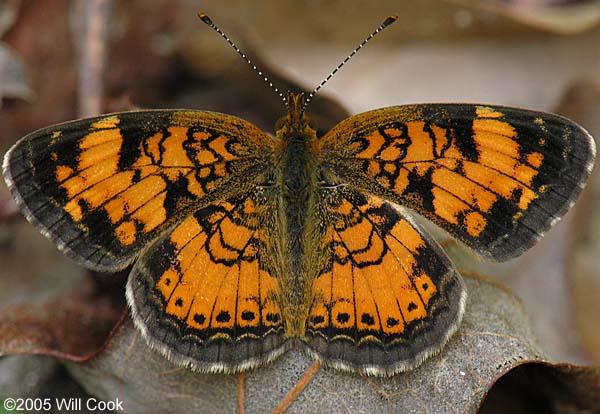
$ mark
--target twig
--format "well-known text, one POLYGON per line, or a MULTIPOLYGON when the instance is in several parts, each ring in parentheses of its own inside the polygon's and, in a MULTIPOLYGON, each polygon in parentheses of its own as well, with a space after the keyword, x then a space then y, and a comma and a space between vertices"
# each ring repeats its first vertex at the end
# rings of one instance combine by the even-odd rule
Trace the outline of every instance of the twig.
POLYGON ((316 375, 321 368, 321 364, 317 361, 308 368, 304 374, 299 380, 294 387, 282 400, 279 404, 272 412, 272 414, 280 414, 284 412, 302 392, 308 385, 316 375))
POLYGON ((103 76, 105 65, 107 44, 106 40, 107 30, 111 12, 111 0, 90 0, 76 3, 74 14, 74 23, 75 41, 78 42, 79 60, 78 116, 83 117, 99 114, 102 110, 103 84, 103 76))
POLYGON ((242 372, 238 374, 237 379, 237 414, 244 414, 244 390, 245 374, 242 372))

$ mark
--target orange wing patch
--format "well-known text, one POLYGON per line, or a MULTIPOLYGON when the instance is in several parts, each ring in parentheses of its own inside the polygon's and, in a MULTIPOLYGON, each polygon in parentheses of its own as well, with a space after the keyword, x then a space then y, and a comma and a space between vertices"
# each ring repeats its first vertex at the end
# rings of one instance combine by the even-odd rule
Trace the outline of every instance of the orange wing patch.
POLYGON ((571 121, 554 115, 512 108, 454 104, 430 104, 386 108, 357 115, 339 124, 321 140, 321 148, 331 174, 364 190, 410 207, 442 227, 481 254, 499 260, 516 256, 529 247, 549 228, 556 217, 560 217, 575 200, 593 164, 593 150, 589 134, 571 121), (357 124, 361 125, 359 132, 354 129, 357 124))
MULTIPOLYGON (((206 192, 195 179, 196 165, 186 152, 185 144, 191 131, 189 127, 167 127, 165 134, 157 133, 147 141, 140 141, 135 158, 127 169, 120 165, 124 150, 123 136, 118 126, 118 117, 112 116, 91 124, 91 131, 78 142, 79 153, 76 158, 76 165, 70 176, 65 176, 65 166, 57 165, 56 180, 66 192, 69 200, 64 209, 76 221, 82 221, 84 205, 87 210, 103 209, 115 229, 115 236, 124 245, 132 244, 136 239, 138 230, 143 236, 167 221, 168 212, 165 203, 169 186, 174 186, 177 181, 182 179, 187 182, 187 189, 194 198, 202 198, 206 192), (134 225, 134 233, 123 233, 123 227, 130 228, 134 225)), ((213 164, 213 181, 224 179, 224 170, 217 165, 226 162, 213 155, 209 164, 213 164)), ((238 159, 225 151, 228 162, 238 159)), ((201 142, 193 142, 197 146, 203 146, 201 142)), ((200 155, 208 151, 198 150, 200 155)), ((222 135, 216 139, 224 139, 222 135)))
POLYGON ((172 232, 142 258, 133 271, 128 284, 128 297, 135 315, 136 323, 148 337, 149 342, 176 360, 188 361, 196 368, 203 370, 219 369, 228 371, 241 370, 273 358, 285 349, 283 336, 284 326, 280 304, 280 289, 278 280, 273 273, 272 250, 260 224, 265 222, 269 211, 253 197, 247 196, 211 205, 191 215, 175 227, 172 232), (194 344, 180 352, 173 351, 181 342, 194 344))
POLYGON ((408 190, 411 183, 411 173, 431 181, 433 212, 439 219, 456 226, 463 217, 470 217, 465 228, 470 236, 477 237, 488 223, 481 213, 488 213, 500 197, 510 199, 516 191, 520 193, 518 204, 521 209, 526 209, 529 203, 538 196, 529 188, 537 173, 535 166, 541 164, 544 156, 538 152, 528 153, 525 161, 520 161, 521 150, 516 140, 516 131, 510 124, 497 119, 502 113, 480 110, 480 116, 489 116, 493 119, 474 119, 472 126, 472 137, 475 151, 478 155, 478 162, 469 162, 462 154, 455 140, 451 140, 452 132, 447 129, 432 129, 422 121, 412 121, 396 127, 380 128, 365 137, 369 144, 366 149, 357 153, 354 157, 370 159, 367 170, 379 184, 393 188, 395 192, 402 194, 408 190), (402 162, 402 171, 395 177, 394 164, 402 162), (479 225, 468 225, 474 221, 479 225), (533 161, 534 165, 530 165, 529 160, 533 161))
POLYGON ((307 323, 308 346, 317 356, 332 365, 348 369, 356 368, 363 364, 371 366, 370 371, 379 373, 394 372, 416 365, 423 353, 431 353, 440 348, 451 333, 456 329, 463 311, 464 291, 460 277, 452 269, 450 262, 438 246, 418 230, 413 223, 388 203, 347 190, 325 190, 323 203, 330 208, 323 214, 323 222, 328 224, 322 229, 327 265, 312 282, 312 301, 307 323), (373 355, 372 364, 367 363, 359 349, 368 349, 373 355), (433 340, 429 335, 433 332, 438 334, 433 340))
POLYGON ((228 115, 196 111, 141 111, 108 115, 65 123, 32 133, 15 145, 10 154, 10 168, 5 173, 15 197, 25 206, 26 215, 78 262, 92 268, 104 271, 114 271, 127 266, 141 249, 183 216, 219 198, 225 198, 253 184, 273 153, 272 140, 250 123, 228 115))

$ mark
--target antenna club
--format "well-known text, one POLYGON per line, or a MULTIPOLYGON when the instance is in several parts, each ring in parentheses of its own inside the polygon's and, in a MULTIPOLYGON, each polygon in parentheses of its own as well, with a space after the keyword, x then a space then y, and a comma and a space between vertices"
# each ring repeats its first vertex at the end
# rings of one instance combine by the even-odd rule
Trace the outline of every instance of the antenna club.
POLYGON ((256 67, 252 62, 234 43, 219 27, 215 25, 211 19, 203 12, 199 12, 198 16, 201 20, 215 31, 235 50, 238 55, 242 57, 247 64, 267 83, 270 88, 274 90, 283 101, 286 107, 289 109, 289 104, 287 100, 279 90, 273 84, 266 76, 263 76, 263 72, 256 67))
POLYGON ((204 13, 205 12, 199 12, 198 15, 199 18, 205 23, 210 26, 213 26, 213 23, 209 16, 204 13))
POLYGON ((396 15, 391 15, 374 31, 362 42, 323 80, 307 97, 304 102, 304 110, 308 103, 315 95, 336 73, 359 51, 374 37, 387 27, 396 21, 398 16, 396 15))
POLYGON ((382 29, 392 24, 397 20, 398 16, 399 15, 391 15, 382 23, 381 27, 382 29))

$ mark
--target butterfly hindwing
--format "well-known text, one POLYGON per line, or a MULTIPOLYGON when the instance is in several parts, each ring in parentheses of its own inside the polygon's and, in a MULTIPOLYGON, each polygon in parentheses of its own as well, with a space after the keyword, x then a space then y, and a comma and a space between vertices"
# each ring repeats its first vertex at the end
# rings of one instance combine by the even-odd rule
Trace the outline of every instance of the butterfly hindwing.
POLYGON ((327 364, 342 369, 377 375, 390 375, 415 367, 428 356, 439 351, 457 327, 463 315, 466 293, 462 280, 441 248, 420 230, 400 208, 373 196, 368 196, 342 186, 322 189, 316 212, 321 227, 317 232, 320 241, 309 262, 316 263, 317 275, 312 282, 310 307, 306 333, 309 352, 327 364))
POLYGON ((321 139, 324 165, 330 173, 360 189, 404 205, 420 213, 481 254, 495 260, 504 260, 517 256, 532 245, 574 203, 591 171, 595 154, 594 141, 585 130, 566 118, 551 114, 506 107, 460 104, 427 104, 391 107, 359 114, 344 120, 321 139))
POLYGON ((127 295, 136 323, 150 344, 178 364, 209 372, 234 372, 247 369, 268 361, 285 351, 287 343, 283 336, 284 324, 279 298, 280 294, 279 281, 275 275, 269 226, 273 224, 273 203, 257 190, 250 194, 236 196, 230 200, 217 202, 195 212, 178 224, 164 237, 158 240, 135 265, 128 282, 127 295))
POLYGON ((269 138, 250 123, 235 117, 211 112, 161 110, 119 113, 69 122, 37 131, 23 138, 6 155, 3 167, 4 177, 15 199, 28 219, 78 262, 88 267, 104 271, 115 271, 128 265, 145 245, 163 232, 185 213, 224 196, 223 189, 242 189, 262 169, 265 157, 270 151, 269 138))

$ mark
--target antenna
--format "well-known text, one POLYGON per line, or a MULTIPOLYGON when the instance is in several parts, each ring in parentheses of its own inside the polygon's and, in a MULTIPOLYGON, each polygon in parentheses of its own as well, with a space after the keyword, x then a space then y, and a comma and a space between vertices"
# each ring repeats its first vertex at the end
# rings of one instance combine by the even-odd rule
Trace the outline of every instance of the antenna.
POLYGON ((230 44, 234 49, 268 85, 272 89, 275 91, 282 100, 289 111, 289 104, 286 97, 283 94, 278 88, 274 86, 272 82, 264 75, 262 71, 257 68, 253 63, 233 42, 220 28, 216 26, 210 18, 205 13, 201 12, 197 15, 202 21, 214 30, 230 44))
POLYGON ((373 32, 340 63, 315 89, 311 92, 305 100, 303 109, 305 109, 310 101, 314 96, 335 74, 369 41, 374 37, 380 32, 392 24, 397 20, 398 15, 391 15, 373 32))
MULTIPOLYGON (((269 86, 269 87, 275 91, 282 100, 288 111, 290 108, 288 100, 278 88, 273 85, 273 84, 263 72, 256 67, 253 63, 233 42, 222 30, 213 23, 209 16, 202 12, 197 14, 201 20, 215 31, 229 43, 233 48, 269 86)), ((306 98, 302 109, 304 110, 312 98, 346 63, 374 37, 397 20, 398 15, 391 15, 374 31, 353 50, 306 98)))

